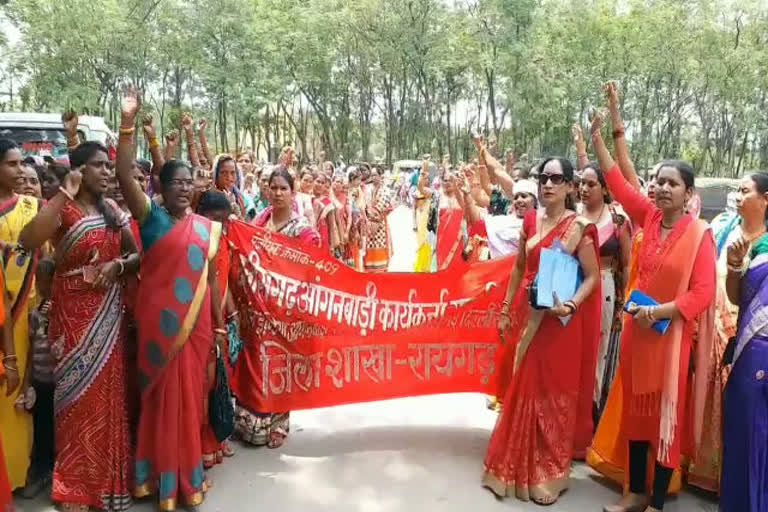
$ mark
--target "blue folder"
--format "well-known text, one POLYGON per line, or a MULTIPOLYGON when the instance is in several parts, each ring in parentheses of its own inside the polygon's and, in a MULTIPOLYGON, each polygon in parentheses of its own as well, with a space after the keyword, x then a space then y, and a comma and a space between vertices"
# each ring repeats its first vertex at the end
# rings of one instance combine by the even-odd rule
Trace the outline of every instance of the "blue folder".
POLYGON ((545 248, 541 249, 537 286, 537 304, 544 307, 554 307, 553 293, 557 294, 559 301, 563 303, 572 299, 583 280, 580 264, 578 260, 566 252, 560 241, 556 239, 551 248, 545 248))
MULTIPOLYGON (((644 293, 636 289, 630 293, 629 299, 626 303, 624 309, 625 312, 629 313, 629 308, 633 306, 657 306, 660 304, 656 300, 644 293)), ((661 334, 665 334, 668 328, 671 323, 671 319, 663 319, 655 322, 652 327, 654 329, 661 334)))

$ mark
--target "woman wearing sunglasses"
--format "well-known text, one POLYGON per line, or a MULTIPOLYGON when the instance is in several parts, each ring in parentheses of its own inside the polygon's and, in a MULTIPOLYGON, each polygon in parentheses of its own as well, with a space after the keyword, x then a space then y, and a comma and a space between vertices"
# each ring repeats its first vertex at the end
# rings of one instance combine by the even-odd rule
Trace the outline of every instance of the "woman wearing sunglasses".
MULTIPOLYGON (((499 325, 500 334, 508 346, 500 378, 498 396, 503 397, 504 407, 491 438, 484 466, 483 484, 500 497, 514 495, 519 499, 543 505, 553 504, 568 487, 571 461, 575 449, 587 447, 592 433, 591 405, 595 366, 595 354, 600 334, 600 277, 596 228, 582 217, 577 216, 570 201, 574 171, 571 162, 560 158, 548 158, 540 166, 538 195, 541 207, 526 214, 520 236, 520 248, 503 305, 499 325), (554 296, 554 308, 537 310, 530 304, 529 288, 538 274, 541 250, 550 247, 558 239, 568 252, 578 259, 584 278, 573 298, 562 303, 554 296)), ((481 147, 481 160, 485 159, 485 148, 481 147)))
POLYGON ((616 504, 605 507, 606 512, 653 512, 662 510, 673 472, 679 466, 683 448, 694 448, 685 433, 693 432, 696 446, 701 441, 703 412, 707 396, 707 380, 714 361, 711 357, 714 338, 715 248, 713 237, 706 223, 686 214, 686 205, 693 193, 695 173, 689 164, 678 161, 663 162, 659 169, 654 203, 627 182, 608 151, 601 134, 602 116, 598 113, 592 121, 592 140, 602 168, 607 170, 605 179, 611 193, 621 204, 635 225, 643 228, 643 241, 638 256, 638 272, 633 287, 654 299, 659 305, 629 307, 633 318, 625 323, 620 344, 621 377, 614 382, 622 391, 622 412, 616 445, 628 456, 624 466, 629 482, 629 493, 616 504), (654 461, 651 499, 646 495, 646 480, 649 449, 654 461), (689 386, 689 364, 696 357, 693 387, 689 386), (657 321, 670 320, 670 326, 663 332, 656 331, 657 321), (687 402, 689 389, 693 390, 692 405, 687 402), (694 420, 692 426, 686 420, 690 417, 694 420))

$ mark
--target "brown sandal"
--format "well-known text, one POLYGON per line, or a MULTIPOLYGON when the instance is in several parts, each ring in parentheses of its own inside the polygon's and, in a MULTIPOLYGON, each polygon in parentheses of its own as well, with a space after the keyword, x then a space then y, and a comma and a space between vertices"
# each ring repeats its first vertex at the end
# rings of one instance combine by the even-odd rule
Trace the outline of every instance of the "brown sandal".
POLYGON ((267 447, 271 449, 275 449, 279 448, 283 445, 285 440, 287 436, 279 432, 274 431, 270 433, 269 443, 268 441, 267 447))

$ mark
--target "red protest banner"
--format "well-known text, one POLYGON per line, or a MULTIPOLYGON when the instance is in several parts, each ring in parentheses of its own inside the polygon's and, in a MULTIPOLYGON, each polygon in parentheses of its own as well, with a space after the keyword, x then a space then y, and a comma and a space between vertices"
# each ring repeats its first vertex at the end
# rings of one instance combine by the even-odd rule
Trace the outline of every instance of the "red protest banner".
POLYGON ((239 222, 230 225, 227 236, 235 251, 231 287, 240 313, 240 332, 245 345, 236 366, 232 387, 239 401, 251 410, 278 412, 408 396, 457 392, 494 392, 503 352, 497 329, 499 311, 514 261, 513 257, 470 265, 460 261, 441 272, 430 274, 365 274, 354 271, 322 250, 302 245, 296 240, 239 222))

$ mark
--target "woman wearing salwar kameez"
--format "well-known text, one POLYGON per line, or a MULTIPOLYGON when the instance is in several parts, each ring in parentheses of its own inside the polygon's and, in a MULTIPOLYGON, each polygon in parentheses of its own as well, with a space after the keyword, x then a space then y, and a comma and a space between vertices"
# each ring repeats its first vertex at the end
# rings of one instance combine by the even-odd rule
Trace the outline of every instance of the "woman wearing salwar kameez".
MULTIPOLYGON (((260 387, 261 379, 257 377, 261 366, 261 344, 246 342, 242 353, 236 366, 232 386, 238 402, 236 413, 236 429, 243 441, 256 446, 266 446, 273 449, 282 446, 290 430, 290 411, 264 412, 258 410, 259 397, 263 395, 260 387)), ((282 168, 272 172, 269 182, 271 192, 270 199, 272 205, 262 212, 251 224, 298 240, 305 244, 321 248, 320 234, 309 223, 305 216, 293 211, 294 181, 290 173, 282 168)))
MULTIPOLYGON (((34 197, 16 194, 14 190, 21 175, 22 155, 15 143, 7 139, 0 139, 0 215, 0 244, 2 248, 4 269, 9 296, 15 348, 15 363, 21 383, 25 378, 30 347, 28 324, 29 308, 33 300, 36 253, 28 251, 18 245, 19 236, 24 226, 33 219, 40 209, 41 202, 34 197)), ((8 397, 5 392, 0 393, 0 435, 3 443, 6 467, 12 489, 25 486, 33 438, 32 415, 14 405, 24 390, 19 385, 8 397)))
POLYGON ((175 510, 178 504, 193 506, 201 504, 209 485, 204 472, 201 433, 207 411, 203 408, 206 363, 215 343, 221 345, 227 333, 221 312, 217 271, 214 263, 221 235, 221 224, 190 212, 194 183, 191 171, 187 165, 174 159, 166 162, 159 174, 163 199, 162 207, 150 199, 132 178, 130 171, 134 149, 132 131, 140 101, 134 90, 128 88, 123 94, 121 133, 118 147, 117 174, 127 205, 139 225, 144 251, 141 282, 138 290, 136 316, 138 320, 138 383, 141 394, 141 407, 137 440, 134 496, 141 497, 158 494, 160 510, 175 510))
POLYGON ((765 389, 768 372, 768 268, 768 236, 765 232, 766 209, 768 205, 768 174, 758 173, 742 179, 738 203, 739 213, 743 219, 743 235, 727 248, 727 293, 731 301, 740 305, 740 312, 737 335, 733 352, 733 364, 725 389, 723 417, 723 451, 720 508, 722 512, 760 512, 768 509, 768 396, 765 389))
POLYGON ((109 177, 107 148, 96 142, 85 142, 70 153, 70 161, 75 169, 67 175, 58 193, 22 231, 20 239, 24 246, 35 250, 51 239, 55 243, 56 267, 52 282, 49 327, 50 350, 54 361, 54 401, 56 458, 53 472, 52 499, 68 510, 103 509, 109 511, 123 511, 131 506, 132 454, 127 400, 126 351, 127 326, 124 311, 122 278, 138 271, 138 251, 130 227, 130 218, 111 200, 105 200, 109 177))
POLYGON ((520 500, 552 505, 568 487, 574 449, 587 444, 592 432, 592 396, 594 384, 595 356, 600 334, 600 284, 597 239, 595 227, 567 207, 567 198, 572 188, 573 168, 568 160, 552 158, 542 163, 540 179, 541 210, 527 213, 521 234, 520 247, 502 311, 499 328, 507 347, 500 383, 504 406, 490 440, 484 466, 483 484, 499 496, 515 495, 520 500), (528 287, 538 274, 541 250, 552 246, 556 240, 561 241, 567 252, 578 259, 584 278, 575 295, 563 304, 555 297, 555 306, 549 310, 535 309, 529 304, 528 287))
POLYGON ((629 307, 634 319, 624 324, 621 345, 620 363, 622 371, 623 408, 619 437, 628 449, 629 493, 616 504, 604 507, 607 512, 625 512, 637 510, 656 511, 663 509, 667 491, 673 472, 680 464, 682 454, 692 455, 701 438, 707 378, 712 363, 711 350, 714 337, 715 261, 714 241, 706 224, 685 213, 686 203, 693 192, 694 180, 693 170, 687 163, 676 161, 664 162, 659 170, 654 204, 626 181, 610 155, 600 133, 603 119, 598 115, 593 119, 592 140, 602 168, 607 170, 605 177, 609 190, 627 212, 634 224, 643 228, 643 242, 640 252, 636 289, 656 300, 658 305, 629 307), (651 499, 646 494, 649 453, 654 463, 651 499), (692 350, 695 354, 695 379, 691 389, 689 379, 689 366, 692 350), (671 324, 663 333, 656 330, 654 323, 667 318, 671 324), (690 440, 689 429, 695 437, 690 440))

